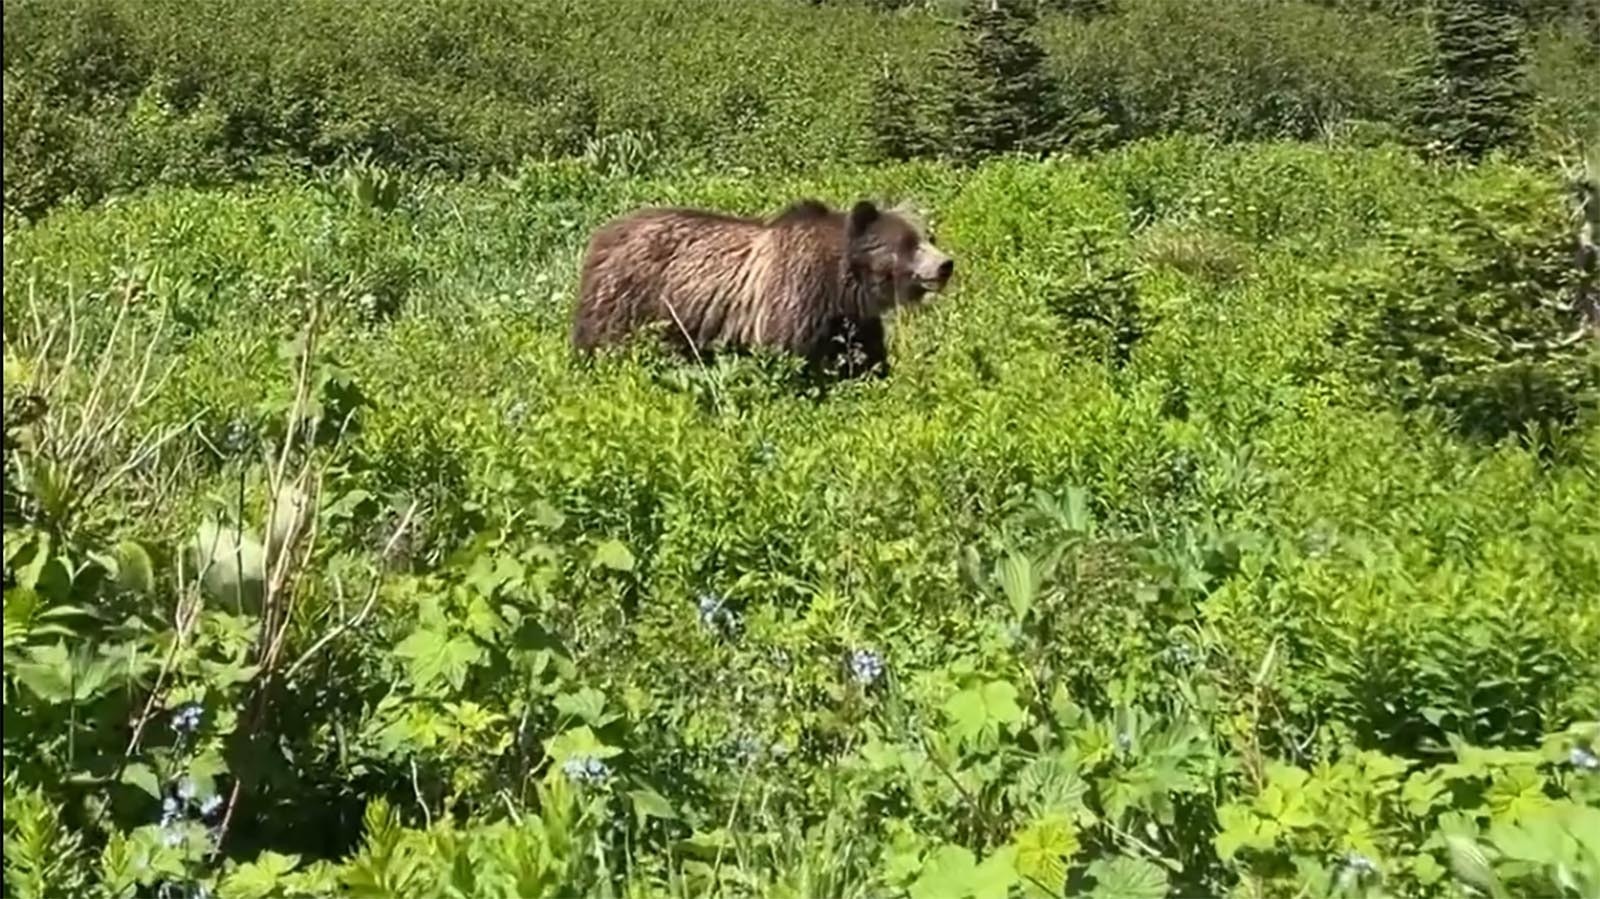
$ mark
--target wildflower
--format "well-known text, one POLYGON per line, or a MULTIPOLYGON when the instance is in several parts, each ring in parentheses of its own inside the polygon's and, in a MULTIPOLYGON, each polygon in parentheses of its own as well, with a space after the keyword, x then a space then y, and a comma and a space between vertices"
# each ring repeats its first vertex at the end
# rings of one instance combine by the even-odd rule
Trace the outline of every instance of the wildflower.
POLYGON ((759 760, 763 749, 761 741, 752 735, 743 735, 736 743, 734 749, 734 755, 737 762, 742 765, 749 765, 759 760))
POLYGON ((1349 891, 1354 888, 1365 879, 1377 873, 1376 865, 1363 854, 1352 852, 1346 855, 1343 866, 1338 875, 1339 888, 1341 892, 1349 891))
POLYGON ((193 734, 199 728, 202 718, 203 710, 199 704, 191 702, 183 705, 174 710, 171 720, 172 728, 181 735, 193 734))
POLYGON ((726 607, 724 599, 710 592, 700 594, 697 603, 699 620, 702 625, 710 630, 731 633, 738 630, 739 623, 734 612, 726 607))
POLYGON ((191 778, 183 777, 179 782, 176 791, 178 798, 185 801, 192 800, 196 794, 196 788, 191 778))
POLYGON ((1195 654, 1193 648, 1187 643, 1181 642, 1175 644, 1169 648, 1170 655, 1181 665, 1186 666, 1193 664, 1195 660, 1195 654))
POLYGON ((506 413, 506 420, 513 426, 519 425, 527 415, 527 404, 523 401, 518 401, 509 408, 506 413))
POLYGON ((181 807, 177 797, 166 797, 162 803, 162 812, 159 825, 164 829, 169 828, 179 820, 181 807))
POLYGON ((852 652, 849 663, 852 676, 859 684, 870 685, 877 681, 882 674, 884 669, 882 658, 876 653, 869 650, 858 649, 852 652))
POLYGON ((223 801, 220 795, 215 794, 200 802, 199 809, 201 816, 209 818, 221 807, 223 801))
POLYGON ((703 624, 709 627, 714 626, 715 621, 723 611, 722 600, 713 594, 705 593, 698 598, 699 619, 703 624))
POLYGON ((1573 767, 1590 772, 1600 770, 1600 759, 1591 751, 1581 746, 1574 746, 1569 753, 1569 760, 1573 767))
POLYGON ((1124 753, 1131 751, 1132 743, 1131 734, 1124 730, 1119 730, 1116 735, 1115 740, 1117 746, 1120 751, 1124 753))
POLYGON ((563 771, 567 777, 575 782, 598 782, 606 778, 611 773, 608 767, 602 760, 589 756, 576 756, 567 760, 563 765, 563 771))
POLYGON ((223 449, 232 456, 241 453, 249 446, 251 437, 249 425, 243 419, 235 419, 228 424, 223 441, 223 449))
POLYGON ((1352 852, 1347 855, 1345 860, 1346 864, 1349 868, 1362 874, 1369 874, 1376 873, 1377 869, 1374 863, 1367 857, 1359 853, 1352 852))

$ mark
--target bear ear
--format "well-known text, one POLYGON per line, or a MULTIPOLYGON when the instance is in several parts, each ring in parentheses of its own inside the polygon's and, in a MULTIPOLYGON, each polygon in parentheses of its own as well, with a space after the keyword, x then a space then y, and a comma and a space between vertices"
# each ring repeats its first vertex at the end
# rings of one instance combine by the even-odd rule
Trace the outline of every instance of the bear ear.
POLYGON ((880 211, 871 201, 861 200, 852 207, 849 216, 849 231, 851 235, 857 235, 863 232, 879 219, 880 211))

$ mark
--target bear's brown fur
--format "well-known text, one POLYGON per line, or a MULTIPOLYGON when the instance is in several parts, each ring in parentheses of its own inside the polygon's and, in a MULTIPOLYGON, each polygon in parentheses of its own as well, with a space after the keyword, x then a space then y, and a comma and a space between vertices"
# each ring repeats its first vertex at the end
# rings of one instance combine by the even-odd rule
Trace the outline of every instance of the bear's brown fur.
POLYGON ((603 225, 590 239, 583 262, 571 341, 582 352, 622 341, 640 328, 659 324, 672 344, 702 359, 718 349, 776 348, 797 354, 816 366, 841 361, 842 354, 866 357, 844 365, 851 374, 868 369, 887 374, 883 315, 896 307, 915 304, 948 284, 954 264, 907 216, 863 200, 844 213, 814 200, 801 200, 766 220, 686 208, 653 208, 636 211, 603 225))

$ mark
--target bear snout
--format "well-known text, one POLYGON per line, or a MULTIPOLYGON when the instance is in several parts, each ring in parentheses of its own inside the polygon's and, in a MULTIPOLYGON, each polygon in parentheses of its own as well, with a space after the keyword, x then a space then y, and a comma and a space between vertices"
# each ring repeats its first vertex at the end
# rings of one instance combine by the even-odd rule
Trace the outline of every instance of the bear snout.
POLYGON ((950 256, 936 250, 928 249, 922 254, 918 265, 914 268, 913 276, 920 286, 925 288, 942 289, 947 285, 953 275, 954 261, 950 256))

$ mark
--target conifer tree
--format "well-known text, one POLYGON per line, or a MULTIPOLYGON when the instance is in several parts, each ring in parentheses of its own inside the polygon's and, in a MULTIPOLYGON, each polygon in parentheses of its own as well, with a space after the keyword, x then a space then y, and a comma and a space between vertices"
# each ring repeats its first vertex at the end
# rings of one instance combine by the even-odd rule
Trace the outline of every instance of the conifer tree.
POLYGON ((1061 106, 1058 91, 1047 70, 1045 52, 1029 33, 1037 18, 1034 0, 975 0, 960 26, 958 43, 942 59, 946 151, 954 158, 971 163, 986 155, 1014 152, 1044 153, 1061 145, 1061 106))
POLYGON ((906 160, 928 155, 935 149, 921 99, 914 90, 911 82, 901 70, 886 65, 872 83, 869 104, 869 126, 875 150, 879 158, 890 160, 906 160))
POLYGON ((1530 98, 1525 82, 1526 51, 1523 42, 1522 0, 1440 0, 1434 26, 1431 53, 1414 96, 1416 123, 1427 142, 1475 160, 1494 148, 1516 146, 1526 134, 1525 109, 1530 98))

